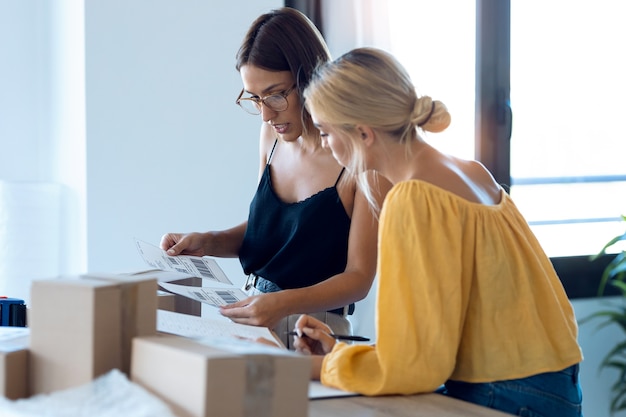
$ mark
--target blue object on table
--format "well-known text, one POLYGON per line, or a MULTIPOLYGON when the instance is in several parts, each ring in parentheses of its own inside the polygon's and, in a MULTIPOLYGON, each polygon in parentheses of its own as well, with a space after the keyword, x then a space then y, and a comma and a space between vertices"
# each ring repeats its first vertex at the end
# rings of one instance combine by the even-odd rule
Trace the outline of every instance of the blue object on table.
POLYGON ((5 326, 26 327, 26 306, 23 299, 11 298, 4 296, 0 296, 0 326, 5 326))

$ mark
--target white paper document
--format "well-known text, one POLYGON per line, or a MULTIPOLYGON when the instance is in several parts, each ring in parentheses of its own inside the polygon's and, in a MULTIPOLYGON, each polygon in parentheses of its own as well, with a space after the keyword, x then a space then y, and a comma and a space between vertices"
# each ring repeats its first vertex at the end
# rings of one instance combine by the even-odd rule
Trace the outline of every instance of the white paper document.
POLYGON ((271 330, 265 327, 253 326, 236 323, 225 317, 218 315, 200 317, 179 313, 162 310, 157 310, 157 330, 163 332, 200 340, 213 340, 216 344, 217 342, 226 343, 224 339, 242 338, 254 340, 261 338, 277 342, 279 346, 282 344, 271 330))
POLYGON ((194 300, 211 305, 220 306, 238 301, 246 298, 247 296, 245 292, 239 288, 232 285, 209 283, 208 286, 199 287, 159 282, 159 286, 168 291, 175 294, 181 295, 194 300))
POLYGON ((310 381, 308 394, 310 400, 319 399, 325 399, 341 397, 358 396, 361 394, 353 392, 345 391, 323 385, 320 381, 310 381))
POLYGON ((232 283, 214 259, 206 256, 202 257, 185 255, 171 256, 160 248, 135 238, 136 245, 139 252, 146 263, 152 267, 165 271, 179 272, 189 274, 193 276, 207 279, 211 281, 224 283, 232 285, 232 283))
POLYGON ((159 286, 165 290, 200 302, 215 306, 220 306, 232 303, 247 298, 246 294, 241 288, 234 286, 213 258, 182 255, 176 256, 170 256, 162 249, 142 241, 136 239, 136 245, 140 254, 148 265, 161 270, 188 274, 192 276, 202 278, 202 287, 196 286, 182 285, 159 281, 159 286))

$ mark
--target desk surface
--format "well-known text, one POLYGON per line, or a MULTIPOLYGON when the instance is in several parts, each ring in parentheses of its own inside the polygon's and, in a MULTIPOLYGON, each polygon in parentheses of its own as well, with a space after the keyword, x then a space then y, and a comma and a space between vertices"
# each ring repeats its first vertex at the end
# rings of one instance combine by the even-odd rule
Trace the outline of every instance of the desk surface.
POLYGON ((360 396, 313 400, 309 401, 309 417, 436 417, 505 417, 511 415, 438 394, 421 394, 423 395, 370 397, 360 396))

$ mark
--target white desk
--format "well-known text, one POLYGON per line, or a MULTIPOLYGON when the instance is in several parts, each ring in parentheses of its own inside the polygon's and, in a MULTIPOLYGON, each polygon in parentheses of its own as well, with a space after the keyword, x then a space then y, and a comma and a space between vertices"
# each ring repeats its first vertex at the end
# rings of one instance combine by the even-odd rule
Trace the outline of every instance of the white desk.
POLYGON ((309 417, 506 417, 511 415, 438 394, 421 394, 423 395, 367 397, 362 396, 312 400, 309 401, 309 417))

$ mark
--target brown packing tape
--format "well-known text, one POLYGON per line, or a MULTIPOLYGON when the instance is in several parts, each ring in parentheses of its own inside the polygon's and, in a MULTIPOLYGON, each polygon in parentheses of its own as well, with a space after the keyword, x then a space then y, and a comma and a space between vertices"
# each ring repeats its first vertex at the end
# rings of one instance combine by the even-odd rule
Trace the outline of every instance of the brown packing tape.
POLYGON ((122 354, 122 370, 125 374, 130 375, 131 358, 132 348, 132 338, 136 335, 137 329, 128 325, 130 323, 136 323, 138 319, 138 285, 123 285, 121 293, 121 318, 122 322, 121 329, 122 335, 121 340, 122 344, 121 348, 122 354))
POLYGON ((270 417, 273 415, 272 411, 272 400, 274 396, 275 374, 275 357, 271 355, 246 355, 246 387, 244 401, 244 417, 270 417))
POLYGON ((120 286, 121 320, 121 345, 120 349, 121 353, 121 371, 130 376, 132 349, 132 339, 137 336, 151 335, 156 334, 156 323, 157 295, 158 286, 156 279, 148 277, 137 277, 120 274, 112 274, 101 273, 97 274, 85 274, 80 277, 84 279, 91 279, 102 280, 115 283, 120 286), (148 295, 154 298, 153 302, 147 302, 145 297, 148 295), (143 311, 150 306, 149 312, 143 311), (147 314, 153 315, 153 317, 147 318, 147 314))

